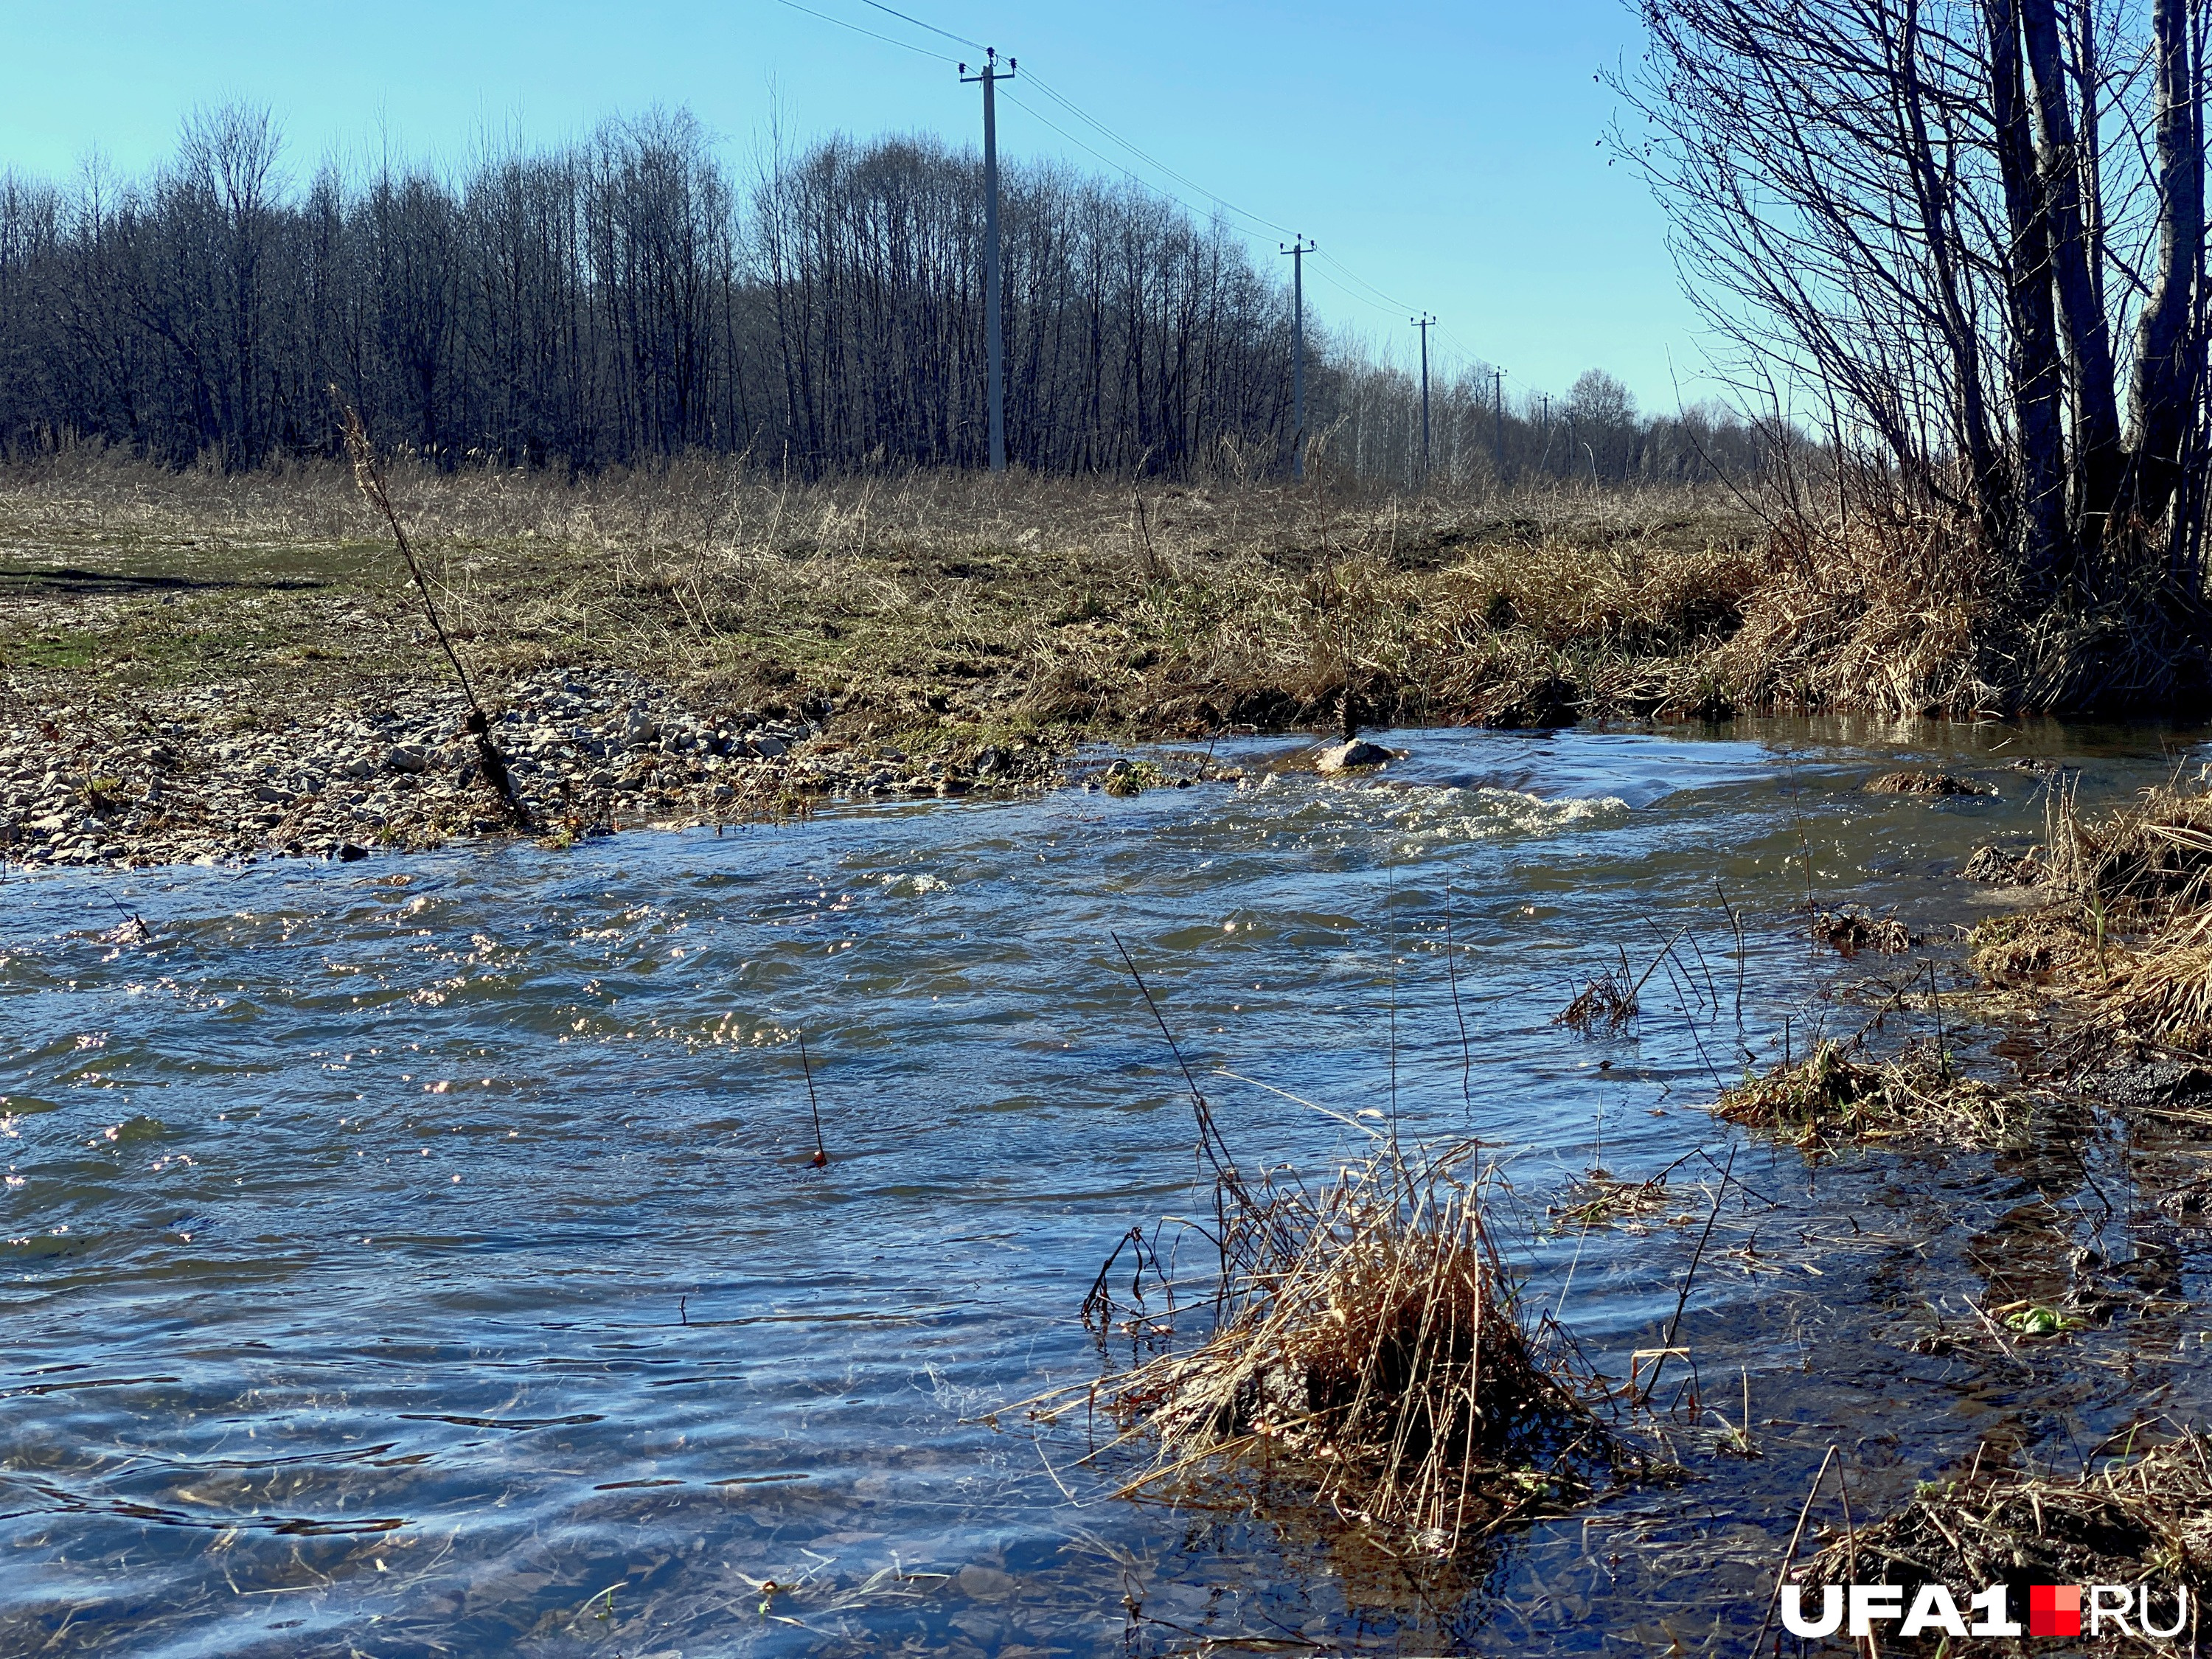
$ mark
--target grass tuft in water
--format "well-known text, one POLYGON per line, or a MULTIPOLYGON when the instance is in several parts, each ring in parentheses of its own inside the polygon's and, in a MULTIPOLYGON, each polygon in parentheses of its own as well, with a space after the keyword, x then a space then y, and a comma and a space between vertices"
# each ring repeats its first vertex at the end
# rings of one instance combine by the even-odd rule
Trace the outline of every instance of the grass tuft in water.
POLYGON ((1553 1018, 1552 1024, 1566 1027, 1584 1036, 1619 1034, 1634 1022, 1638 1012, 1641 981, 1632 979, 1625 957, 1619 968, 1610 968, 1587 981, 1581 991, 1553 1018))
POLYGON ((1900 769, 1880 775, 1863 786, 1866 793, 1875 793, 1943 796, 1994 795, 1999 792, 1992 786, 1941 771, 1900 769))
POLYGON ((1820 911, 1813 917, 1812 932, 1817 941, 1828 945, 1848 957, 1865 950, 1887 954, 1903 953, 1920 943, 1904 923, 1893 917, 1876 917, 1862 907, 1846 906, 1837 911, 1820 911))
POLYGON ((1916 1043, 1879 1062, 1854 1058, 1842 1043, 1823 1040, 1808 1058, 1747 1079, 1722 1095, 1713 1109, 1717 1116, 1809 1149, 1875 1140, 1927 1140, 1986 1147, 2016 1144, 2026 1128, 2030 1108, 2026 1097, 1957 1073, 1948 1053, 1928 1042, 1916 1043))
POLYGON ((1264 1466, 1273 1487, 1295 1486, 1313 1506, 1420 1553, 1442 1557, 1510 1518, 1551 1510, 1582 1493, 1620 1455, 1620 1442, 1586 1402, 1583 1380, 1555 1334, 1540 1331, 1521 1304, 1486 1220, 1472 1143, 1425 1160, 1386 1142, 1316 1196, 1296 1188, 1243 1188, 1233 1236, 1245 1243, 1222 1282, 1212 1334, 1194 1350, 1163 1354, 1114 1379, 1109 1403, 1127 1434, 1147 1436, 1158 1448, 1152 1466, 1123 1488, 1129 1493, 1171 1488, 1204 1498, 1264 1466))

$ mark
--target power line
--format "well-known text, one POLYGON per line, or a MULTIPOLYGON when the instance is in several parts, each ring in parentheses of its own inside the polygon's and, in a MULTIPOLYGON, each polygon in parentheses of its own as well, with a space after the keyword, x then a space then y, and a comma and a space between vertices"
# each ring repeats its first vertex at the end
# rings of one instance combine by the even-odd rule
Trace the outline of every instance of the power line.
MULTIPOLYGON (((1284 234, 1292 234, 1288 227, 1250 212, 1164 162, 1089 113, 1031 71, 1030 82, 1102 135, 1158 171, 1229 212, 1252 223, 1284 234)), ((1333 282, 1328 284, 1349 298, 1397 316, 1408 309, 1404 302, 1360 276, 1333 254, 1322 250, 1318 256, 1344 276, 1377 298, 1370 300, 1333 282)), ((1055 124, 1047 120, 1046 124, 1103 161, 1106 158, 1055 124)), ((1182 200, 1168 191, 1158 191, 1174 200, 1182 200)), ((1123 166, 1119 169, 1133 178, 1136 176, 1123 166)))
POLYGON ((1331 264, 1342 275, 1367 290, 1380 301, 1386 302, 1395 310, 1401 311, 1407 308, 1397 297, 1389 294, 1358 275, 1329 253, 1323 252, 1320 257, 1331 264))
MULTIPOLYGON (((999 94, 1104 165, 1142 187, 1193 212, 1199 211, 1193 204, 1144 179, 1124 163, 1113 159, 1047 117, 1008 91, 999 94)), ((1032 75, 1025 77, 1033 84, 1039 84, 1032 75)))
POLYGON ((1395 308, 1383 304, 1354 290, 1336 281, 1323 271, 1316 270, 1315 276, 1352 301, 1395 315, 1395 308))
POLYGON ((899 10, 878 0, 861 0, 864 3, 880 12, 890 15, 941 37, 980 51, 989 50, 983 44, 957 34, 899 10))
MULTIPOLYGON (((1126 163, 1109 155, 1009 92, 1002 91, 998 94, 1103 165, 1137 186, 1198 216, 1206 217, 1206 210, 1187 198, 1142 176, 1126 163)), ((1210 197, 1216 206, 1236 211, 1229 204, 1210 197)), ((1032 74, 1025 72, 1024 76, 1035 85, 1042 85, 1032 74)), ((1208 195, 1200 186, 1191 186, 1201 195, 1208 195)), ((1254 232, 1239 231, 1242 235, 1251 236, 1254 232)))
POLYGON ((1110 140, 1155 168, 1238 217, 1282 234, 1292 234, 1289 228, 1243 209, 1158 160, 1073 103, 1071 100, 1032 74, 1031 82, 1056 102, 1110 140))
POLYGON ((779 3, 843 28, 944 63, 957 63, 956 59, 945 55, 875 31, 800 3, 796 0, 779 0, 779 3))

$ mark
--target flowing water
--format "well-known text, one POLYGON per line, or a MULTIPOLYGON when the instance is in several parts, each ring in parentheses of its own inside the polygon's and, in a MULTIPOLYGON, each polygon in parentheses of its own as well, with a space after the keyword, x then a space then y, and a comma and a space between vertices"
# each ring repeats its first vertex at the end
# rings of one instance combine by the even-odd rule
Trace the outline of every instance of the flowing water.
MULTIPOLYGON (((1746 1059, 1862 1025, 1920 962, 1841 961, 1806 938, 1804 901, 1891 906, 1931 937, 2017 900, 1951 875, 1973 846, 2040 830, 2039 759, 2081 768, 2085 803, 2166 778, 2188 739, 2158 731, 1747 722, 1705 730, 1395 733, 1412 758, 1357 782, 1271 769, 1285 744, 1241 744, 1245 784, 852 811, 799 824, 404 858, 9 879, 0 933, 0 1653, 156 1656, 983 1653, 1652 1651, 1744 1650, 1814 1463, 1838 1443, 1870 1508, 1992 1439, 2027 1449, 2092 1442, 2177 1368, 2172 1321, 2131 1313, 2058 1369, 1912 1349, 1911 1332, 1994 1281, 2139 1224, 2124 1201, 2090 1216, 2082 1196, 2109 1148, 2034 1161, 1875 1152, 1823 1165, 1747 1140, 1722 1184, 1731 1135, 1699 1108, 1746 1059), (1530 1285, 1611 1376, 1660 1339, 1715 1196, 1728 1215, 1682 1317, 1697 1386, 1669 1407, 1686 1484, 1607 1494, 1578 1516, 1499 1536, 1451 1573, 1396 1566, 1309 1516, 1199 1513, 1115 1498, 1128 1453, 1089 1463, 1080 1421, 1048 1431, 998 1407, 1101 1371, 1077 1310, 1103 1255, 1128 1226, 1203 1205, 1184 1087, 1114 943, 1142 970, 1242 1158, 1324 1174, 1357 1137, 1337 1121, 1214 1071, 1224 1067, 1417 1140, 1480 1135, 1512 1183, 1500 1214, 1530 1285), (1545 1202, 1594 1164, 1638 1177, 1679 1161, 1685 1213, 1584 1232, 1547 1226, 1545 1202), (1635 1031, 1591 1041, 1550 1023, 1582 979, 1625 958, 1640 973, 1686 927, 1646 983, 1635 1031), (1859 793, 1872 771, 1915 763, 1969 769, 2002 793, 1936 801, 1859 793), (1757 1461, 1728 1453, 1711 1412, 1740 1420, 1747 1391, 1757 1461), (816 1169, 803 1030, 829 1164, 816 1169)), ((2191 1238, 2160 1238, 2158 1260, 2193 1273, 2191 1238)))

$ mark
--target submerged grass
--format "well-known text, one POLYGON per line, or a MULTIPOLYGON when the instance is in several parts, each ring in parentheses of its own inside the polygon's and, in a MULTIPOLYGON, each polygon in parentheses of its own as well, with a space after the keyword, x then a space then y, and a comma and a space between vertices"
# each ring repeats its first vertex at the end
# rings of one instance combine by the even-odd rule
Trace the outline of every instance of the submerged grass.
POLYGON ((1978 1147, 2018 1145, 2027 1127, 2031 1105, 2022 1096, 1958 1073, 1948 1051, 1923 1040, 1879 1061, 1857 1058, 1841 1042, 1823 1040, 1807 1058, 1747 1079, 1723 1093, 1714 1107, 1715 1115, 1809 1150, 1871 1141, 1936 1141, 1978 1147))

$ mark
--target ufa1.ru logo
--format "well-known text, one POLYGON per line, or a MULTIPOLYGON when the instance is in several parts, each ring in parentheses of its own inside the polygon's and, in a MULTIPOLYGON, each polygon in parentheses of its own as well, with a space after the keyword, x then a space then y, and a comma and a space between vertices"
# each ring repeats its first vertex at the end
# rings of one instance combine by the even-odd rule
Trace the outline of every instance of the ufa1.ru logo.
POLYGON ((1784 1630, 1802 1638, 1844 1633, 1854 1638, 1880 1634, 1875 1625, 1896 1621, 1896 1635, 1905 1638, 1939 1634, 1959 1637, 2097 1637, 2114 1635, 2172 1640, 2189 1624, 2189 1591, 2178 1587, 2168 1595, 2140 1585, 2031 1585, 2027 1588, 2027 1622, 2024 1627, 2013 1615, 2012 1586, 1993 1585, 1967 1597, 1963 1607, 1949 1589, 1938 1583, 1920 1586, 1907 1602, 1907 1587, 1890 1583, 1820 1586, 1820 1612, 1811 1616, 1804 1610, 1803 1586, 1787 1584, 1782 1588, 1781 1609, 1784 1630))

